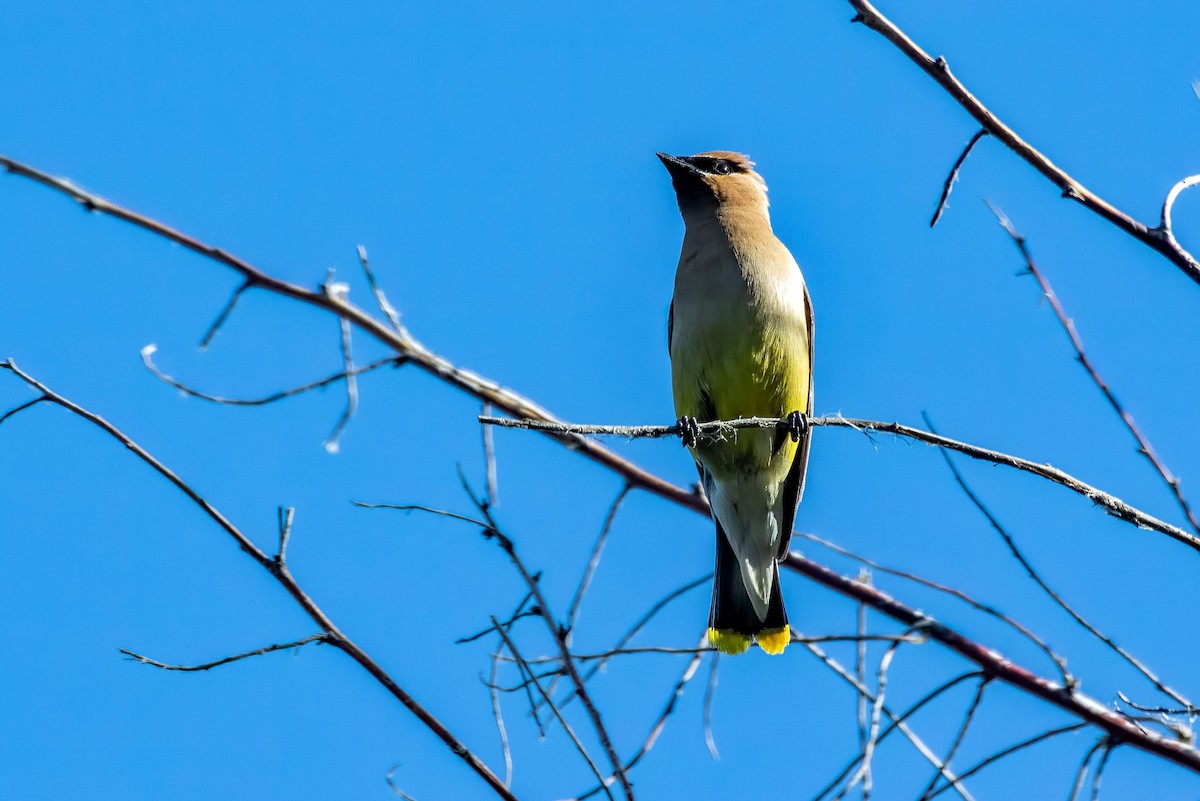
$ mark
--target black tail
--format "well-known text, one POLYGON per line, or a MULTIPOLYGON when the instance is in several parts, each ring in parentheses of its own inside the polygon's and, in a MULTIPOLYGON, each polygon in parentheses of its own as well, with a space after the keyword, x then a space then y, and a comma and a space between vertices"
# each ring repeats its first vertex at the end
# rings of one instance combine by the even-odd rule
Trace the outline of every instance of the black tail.
POLYGON ((779 632, 787 632, 788 620, 782 597, 777 564, 775 564, 772 591, 765 620, 759 620, 744 583, 736 556, 721 526, 716 523, 717 541, 712 603, 710 611, 709 638, 713 646, 726 653, 740 653, 748 649, 751 639, 765 632, 776 635, 770 638, 771 648, 767 642, 761 643, 771 653, 778 653, 786 642, 786 636, 781 639, 779 632))

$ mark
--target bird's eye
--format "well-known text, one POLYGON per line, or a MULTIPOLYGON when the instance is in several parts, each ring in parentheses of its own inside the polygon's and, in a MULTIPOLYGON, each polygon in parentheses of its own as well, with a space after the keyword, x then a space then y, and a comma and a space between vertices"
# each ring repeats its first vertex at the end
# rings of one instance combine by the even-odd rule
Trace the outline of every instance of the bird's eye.
POLYGON ((727 175, 731 173, 732 169, 728 161, 721 159, 719 159, 714 161, 711 168, 713 173, 721 175, 727 175))

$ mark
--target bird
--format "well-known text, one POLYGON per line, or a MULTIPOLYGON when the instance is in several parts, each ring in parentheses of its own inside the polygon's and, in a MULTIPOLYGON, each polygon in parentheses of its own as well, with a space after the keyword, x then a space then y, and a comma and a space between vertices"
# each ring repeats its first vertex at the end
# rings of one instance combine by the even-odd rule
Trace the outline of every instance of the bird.
POLYGON ((716 528, 716 559, 707 636, 711 646, 727 655, 745 653, 754 640, 765 654, 782 654, 791 638, 779 580, 778 562, 786 556, 798 504, 803 494, 811 441, 810 419, 813 406, 813 312, 808 290, 797 262, 772 231, 766 184, 746 155, 728 151, 710 151, 687 157, 656 153, 670 174, 685 229, 668 319, 673 398, 681 435, 695 461, 716 528), (787 428, 740 429, 721 439, 698 437, 698 422, 770 416, 788 420, 787 428))

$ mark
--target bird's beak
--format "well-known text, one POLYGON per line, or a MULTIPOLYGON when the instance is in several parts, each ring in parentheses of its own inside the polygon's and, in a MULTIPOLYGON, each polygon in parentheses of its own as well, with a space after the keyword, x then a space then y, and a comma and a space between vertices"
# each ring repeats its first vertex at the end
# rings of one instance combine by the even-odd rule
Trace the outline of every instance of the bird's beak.
POLYGON ((656 155, 663 163, 673 178, 680 178, 690 175, 697 175, 701 172, 687 160, 685 158, 673 156, 659 151, 656 155))

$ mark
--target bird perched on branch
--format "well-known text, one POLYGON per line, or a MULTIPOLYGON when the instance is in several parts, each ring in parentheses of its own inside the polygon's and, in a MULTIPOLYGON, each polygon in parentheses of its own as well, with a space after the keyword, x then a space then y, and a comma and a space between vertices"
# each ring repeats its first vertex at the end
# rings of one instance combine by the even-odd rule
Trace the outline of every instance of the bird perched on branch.
POLYGON ((812 410, 813 313, 808 293, 796 260, 772 232, 765 184, 746 155, 717 150, 683 158, 657 153, 671 176, 685 228, 668 325, 674 401, 684 439, 695 459, 716 526, 716 563, 708 637, 714 647, 730 655, 745 652, 754 639, 766 653, 780 654, 791 639, 779 581, 778 561, 786 555, 796 510, 803 492, 810 442, 808 418, 812 410), (699 439, 696 422, 753 416, 788 418, 788 429, 741 430, 727 440, 699 439))

